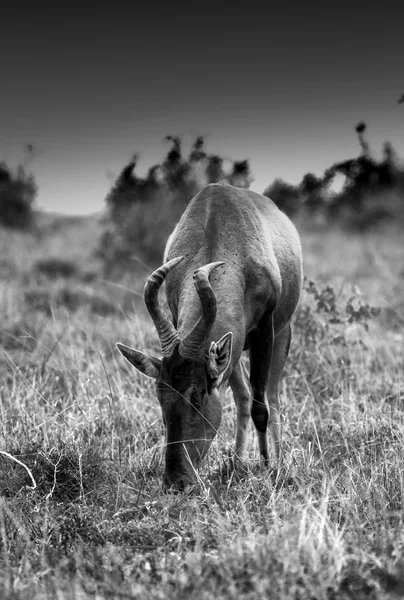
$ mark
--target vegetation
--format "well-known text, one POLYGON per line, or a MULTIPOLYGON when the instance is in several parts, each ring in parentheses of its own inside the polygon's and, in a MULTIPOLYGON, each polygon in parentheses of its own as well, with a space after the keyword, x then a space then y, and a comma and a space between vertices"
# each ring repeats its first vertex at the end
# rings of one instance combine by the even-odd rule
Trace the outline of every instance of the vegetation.
POLYGON ((133 257, 156 265, 161 259, 166 241, 189 201, 206 183, 227 182, 240 187, 248 187, 253 180, 247 160, 232 163, 227 172, 224 165, 225 160, 215 155, 207 154, 204 148, 204 138, 197 137, 188 156, 184 158, 180 139, 175 136, 167 136, 166 140, 171 146, 162 164, 151 167, 144 178, 138 177, 135 172, 137 161, 136 155, 123 169, 106 198, 107 212, 107 225, 100 241, 98 253, 104 262, 106 274, 110 275, 112 270, 116 271, 117 264, 123 270, 133 257))
POLYGON ((34 218, 33 207, 33 203, 36 197, 37 189, 34 178, 32 174, 27 174, 23 166, 20 165, 15 174, 4 161, 0 163, 0 226, 24 230, 30 228, 33 224, 34 218))
MULTIPOLYGON (((166 241, 189 201, 205 184, 219 182, 249 188, 253 178, 248 160, 232 161, 206 151, 204 138, 200 136, 196 138, 188 155, 184 155, 180 138, 168 135, 165 141, 171 145, 163 162, 152 166, 144 177, 136 175, 137 155, 124 167, 107 195, 104 227, 97 248, 97 255, 103 262, 105 276, 118 278, 136 262, 143 262, 154 266, 160 263, 166 241)), ((270 198, 287 214, 299 222, 320 223, 324 225, 337 222, 356 231, 363 231, 379 225, 383 221, 404 219, 404 169, 390 141, 384 144, 380 160, 374 157, 366 137, 366 123, 360 122, 356 127, 360 149, 360 156, 335 163, 326 169, 321 177, 307 172, 297 186, 276 178, 262 193, 270 198), (335 191, 335 179, 342 180, 341 190, 335 191)), ((20 165, 15 175, 3 161, 0 165, 0 225, 26 230, 32 226, 34 219, 33 204, 37 190, 34 178, 20 165)), ((34 156, 33 146, 29 145, 30 159, 34 156)))
POLYGON ((294 186, 278 178, 265 190, 264 194, 274 200, 289 216, 322 217, 325 222, 337 221, 355 230, 368 229, 384 220, 403 216, 404 206, 404 171, 390 142, 384 144, 381 160, 376 160, 372 155, 369 144, 365 138, 366 124, 361 122, 356 126, 361 152, 358 157, 339 162, 326 169, 322 177, 318 177, 311 173, 305 174, 299 186, 294 186), (332 191, 332 184, 337 176, 342 177, 344 184, 339 192, 332 191))
MULTIPOLYGON (((104 274, 119 276, 129 265, 132 269, 134 259, 154 265, 160 263, 166 240, 189 201, 200 188, 211 182, 225 182, 238 187, 249 187, 253 180, 248 160, 234 162, 225 170, 226 161, 219 156, 207 154, 202 136, 196 139, 188 157, 184 157, 180 138, 168 135, 166 139, 171 145, 163 164, 152 166, 144 178, 136 176, 137 155, 125 166, 106 198, 106 226, 100 241, 98 255, 104 260, 104 274)), ((337 222, 356 231, 366 230, 380 224, 383 220, 402 219, 404 214, 404 171, 393 147, 388 141, 384 145, 381 160, 374 159, 365 136, 366 124, 362 122, 355 127, 361 149, 360 156, 331 165, 320 178, 312 173, 305 174, 299 185, 293 185, 277 178, 263 193, 271 199, 287 214, 300 222, 320 223, 327 224, 337 222), (342 179, 343 183, 339 192, 333 188, 336 178, 342 179)))
POLYGON ((149 269, 140 263, 114 283, 104 279, 93 252, 103 225, 94 219, 66 220, 64 226, 53 227, 52 218, 39 215, 38 236, 5 229, 0 236, 0 404, 2 419, 0 438, 0 596, 6 600, 54 598, 213 598, 268 598, 382 599, 402 596, 404 588, 403 465, 404 425, 403 366, 404 287, 402 231, 392 225, 356 234, 335 226, 323 232, 301 227, 307 279, 300 307, 294 322, 294 338, 282 385, 284 424, 284 464, 278 471, 260 467, 255 434, 251 425, 248 456, 243 467, 234 470, 231 458, 234 445, 235 411, 230 391, 225 399, 223 424, 201 471, 199 484, 184 495, 163 495, 161 489, 164 431, 152 383, 125 365, 114 346, 118 340, 159 353, 158 338, 143 307, 142 290, 149 269), (113 310, 99 311, 96 298, 106 302, 113 310), (70 300, 75 294, 81 298, 76 305, 70 300))

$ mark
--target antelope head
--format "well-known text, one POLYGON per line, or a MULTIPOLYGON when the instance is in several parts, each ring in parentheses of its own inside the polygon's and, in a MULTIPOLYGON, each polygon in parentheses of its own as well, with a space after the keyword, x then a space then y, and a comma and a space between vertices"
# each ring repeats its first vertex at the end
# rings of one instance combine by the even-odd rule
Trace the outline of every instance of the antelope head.
POLYGON ((166 491, 171 488, 182 491, 186 485, 195 481, 196 470, 199 466, 219 428, 222 414, 222 408, 218 390, 231 360, 233 334, 229 332, 216 342, 212 341, 208 349, 208 339, 215 321, 217 312, 216 297, 209 281, 210 274, 215 268, 225 263, 219 262, 210 263, 198 269, 193 273, 194 284, 201 303, 201 315, 191 331, 182 340, 176 329, 161 307, 158 298, 158 292, 167 275, 184 257, 179 257, 169 261, 152 273, 145 285, 144 297, 147 308, 156 328, 161 344, 162 360, 119 343, 117 347, 121 353, 135 368, 148 377, 155 379, 157 396, 161 406, 166 435, 165 468, 162 487, 166 491))

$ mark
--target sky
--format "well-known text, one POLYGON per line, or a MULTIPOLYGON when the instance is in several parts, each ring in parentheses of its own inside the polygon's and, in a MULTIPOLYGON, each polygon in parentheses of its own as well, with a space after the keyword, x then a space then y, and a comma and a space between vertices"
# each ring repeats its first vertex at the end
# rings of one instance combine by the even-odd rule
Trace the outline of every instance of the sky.
POLYGON ((100 212, 114 179, 135 152, 139 155, 137 174, 144 175, 150 166, 161 161, 168 149, 165 135, 180 135, 186 150, 198 134, 205 137, 207 151, 235 160, 249 159, 255 180, 250 187, 260 193, 277 177, 296 184, 308 170, 319 175, 334 162, 358 155, 360 149, 354 128, 360 120, 366 122, 368 140, 377 157, 385 140, 391 141, 400 156, 404 157, 404 104, 397 103, 404 90, 404 41, 399 3, 335 3, 233 3, 190 2, 98 3, 96 9, 84 2, 76 6, 71 3, 11 3, 2 10, 0 90, 0 158, 13 168, 22 163, 34 174, 38 187, 37 207, 47 211, 75 214, 100 212), (35 153, 30 156, 25 149, 31 143, 35 153))

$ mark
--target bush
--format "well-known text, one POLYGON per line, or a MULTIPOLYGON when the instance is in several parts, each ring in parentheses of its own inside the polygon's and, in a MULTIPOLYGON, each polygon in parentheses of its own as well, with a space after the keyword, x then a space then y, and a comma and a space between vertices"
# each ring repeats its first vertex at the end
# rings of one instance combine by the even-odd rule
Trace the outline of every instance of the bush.
POLYGON ((34 178, 31 174, 27 174, 21 165, 17 170, 15 175, 3 161, 0 165, 0 224, 7 227, 18 229, 29 229, 33 224, 34 219, 32 206, 37 193, 37 189, 34 178))
POLYGON ((270 198, 279 208, 289 216, 293 216, 300 210, 301 206, 299 190, 298 188, 286 182, 279 178, 276 178, 273 182, 264 192, 263 195, 270 198))
POLYGON ((369 144, 365 138, 366 124, 360 121, 355 130, 358 135, 361 152, 359 156, 335 163, 326 169, 322 176, 318 177, 312 173, 305 173, 299 185, 295 186, 278 178, 264 191, 264 195, 269 197, 289 216, 301 215, 309 220, 314 218, 324 223, 338 220, 342 225, 358 231, 365 231, 373 228, 381 223, 404 215, 404 170, 391 143, 386 141, 383 146, 381 160, 376 160, 371 154, 369 144), (342 177, 344 182, 341 191, 333 192, 330 188, 336 177, 342 177), (393 195, 395 202, 390 202, 393 195))
POLYGON ((226 173, 223 166, 224 161, 220 156, 207 154, 204 149, 204 141, 201 136, 197 137, 188 156, 184 157, 180 139, 176 136, 167 136, 166 140, 172 145, 162 163, 151 167, 144 178, 138 176, 135 172, 137 161, 137 155, 125 166, 106 198, 107 212, 106 229, 101 237, 96 255, 103 260, 105 272, 109 277, 119 267, 121 271, 127 267, 133 257, 148 263, 157 264, 161 261, 166 241, 191 198, 208 183, 226 182, 244 188, 248 188, 253 179, 248 160, 236 161, 232 163, 230 169, 226 173))

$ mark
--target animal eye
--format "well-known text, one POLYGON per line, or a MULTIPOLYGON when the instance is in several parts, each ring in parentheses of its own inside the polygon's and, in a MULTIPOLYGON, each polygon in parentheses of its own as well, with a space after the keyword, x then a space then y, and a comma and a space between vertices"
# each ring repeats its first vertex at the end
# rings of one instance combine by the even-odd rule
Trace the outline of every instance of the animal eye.
POLYGON ((199 408, 201 405, 201 400, 199 395, 197 391, 195 390, 193 390, 191 394, 191 402, 194 407, 199 408))

